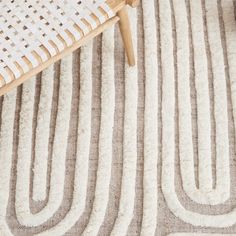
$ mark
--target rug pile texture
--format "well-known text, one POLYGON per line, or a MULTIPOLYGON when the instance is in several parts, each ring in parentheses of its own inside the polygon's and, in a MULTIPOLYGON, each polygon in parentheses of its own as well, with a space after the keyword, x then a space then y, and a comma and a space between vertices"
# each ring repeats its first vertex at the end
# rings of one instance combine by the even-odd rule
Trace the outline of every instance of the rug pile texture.
POLYGON ((131 68, 127 65, 118 29, 113 27, 77 52, 51 67, 0 99, 0 236, 29 236, 33 235, 48 236, 97 236, 138 236, 211 236, 236 235, 236 140, 235 136, 236 112, 236 33, 235 0, 143 0, 138 8, 130 11, 137 65, 131 68))

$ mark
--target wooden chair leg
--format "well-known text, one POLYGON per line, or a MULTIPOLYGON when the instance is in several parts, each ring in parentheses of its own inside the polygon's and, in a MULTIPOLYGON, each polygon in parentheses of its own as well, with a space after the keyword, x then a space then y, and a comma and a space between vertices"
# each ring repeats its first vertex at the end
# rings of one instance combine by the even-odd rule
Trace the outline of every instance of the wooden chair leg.
POLYGON ((130 66, 134 66, 135 64, 135 58, 133 44, 132 39, 131 30, 128 13, 126 7, 124 7, 117 13, 120 19, 119 24, 119 26, 121 34, 125 49, 128 60, 128 62, 130 66))

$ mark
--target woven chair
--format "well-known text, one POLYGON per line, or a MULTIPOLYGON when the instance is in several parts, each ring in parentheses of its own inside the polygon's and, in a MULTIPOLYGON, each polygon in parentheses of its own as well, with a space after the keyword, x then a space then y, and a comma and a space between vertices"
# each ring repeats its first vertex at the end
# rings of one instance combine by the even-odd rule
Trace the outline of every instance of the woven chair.
POLYGON ((24 81, 40 72, 49 66, 80 47, 88 41, 104 31, 107 28, 119 22, 120 29, 129 64, 134 65, 135 61, 130 28, 126 5, 134 7, 138 5, 138 0, 41 0, 0 0, 0 7, 1 11, 0 18, 0 96, 6 93, 13 88, 23 83, 24 81))

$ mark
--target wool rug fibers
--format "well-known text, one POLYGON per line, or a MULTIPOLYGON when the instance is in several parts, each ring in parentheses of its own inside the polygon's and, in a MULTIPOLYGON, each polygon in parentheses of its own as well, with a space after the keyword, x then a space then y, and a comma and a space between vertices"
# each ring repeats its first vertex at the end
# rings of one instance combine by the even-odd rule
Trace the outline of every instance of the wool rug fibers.
POLYGON ((234 0, 143 0, 138 8, 130 11, 131 21, 137 65, 131 68, 127 65, 122 44, 117 26, 110 29, 79 50, 25 83, 0 99, 0 236, 29 236, 33 235, 48 236, 97 236, 137 236, 211 236, 236 235, 236 164, 235 160, 236 146, 235 132, 236 116, 236 21, 234 0))

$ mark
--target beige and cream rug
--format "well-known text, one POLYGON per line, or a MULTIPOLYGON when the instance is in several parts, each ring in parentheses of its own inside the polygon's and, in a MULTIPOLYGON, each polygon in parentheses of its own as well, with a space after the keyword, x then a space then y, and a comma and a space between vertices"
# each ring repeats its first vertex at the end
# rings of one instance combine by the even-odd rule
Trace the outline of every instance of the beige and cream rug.
POLYGON ((130 69, 125 62, 124 52, 117 27, 108 31, 73 55, 45 71, 36 79, 32 79, 16 90, 1 98, 0 129, 0 236, 29 236, 33 235, 48 236, 97 236, 131 236, 138 235, 177 236, 236 235, 236 138, 235 134, 236 114, 236 33, 235 0, 143 0, 140 8, 130 11, 135 47, 137 51, 138 65, 130 69))

